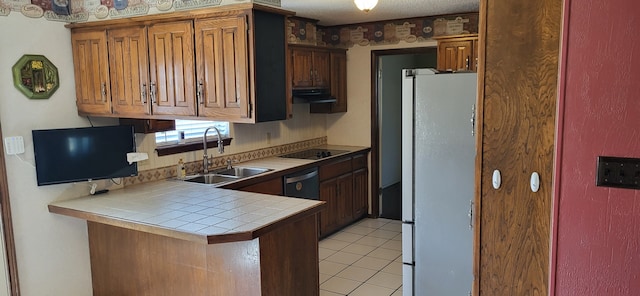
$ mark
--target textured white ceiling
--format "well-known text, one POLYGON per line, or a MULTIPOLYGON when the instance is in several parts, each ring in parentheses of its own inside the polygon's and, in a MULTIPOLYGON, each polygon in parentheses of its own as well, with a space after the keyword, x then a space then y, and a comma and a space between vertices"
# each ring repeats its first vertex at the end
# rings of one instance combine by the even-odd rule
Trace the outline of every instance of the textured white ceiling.
POLYGON ((377 6, 371 11, 367 13, 361 11, 357 8, 352 0, 281 0, 281 4, 282 8, 296 12, 297 16, 320 20, 319 24, 327 26, 346 24, 351 24, 376 21, 448 14, 470 12, 477 12, 479 8, 479 0, 379 0, 377 6))

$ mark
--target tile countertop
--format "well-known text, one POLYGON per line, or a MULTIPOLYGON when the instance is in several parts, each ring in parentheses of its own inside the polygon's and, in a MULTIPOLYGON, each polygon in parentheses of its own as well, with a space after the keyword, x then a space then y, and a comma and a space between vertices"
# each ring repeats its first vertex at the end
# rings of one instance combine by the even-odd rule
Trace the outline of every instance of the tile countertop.
MULTIPOLYGON (((81 197, 76 199, 56 202, 49 204, 50 212, 114 226, 186 240, 210 244, 247 240, 251 240, 285 223, 292 222, 300 218, 320 211, 324 202, 312 200, 279 196, 217 188, 211 185, 171 180, 164 180, 131 186, 111 191, 102 195, 81 197)), ((291 159, 276 157, 271 157, 236 164, 240 166, 263 167, 272 169, 271 173, 312 163, 316 160, 291 159)), ((345 150, 352 152, 364 151, 370 148, 347 146, 325 145, 317 148, 345 150)))

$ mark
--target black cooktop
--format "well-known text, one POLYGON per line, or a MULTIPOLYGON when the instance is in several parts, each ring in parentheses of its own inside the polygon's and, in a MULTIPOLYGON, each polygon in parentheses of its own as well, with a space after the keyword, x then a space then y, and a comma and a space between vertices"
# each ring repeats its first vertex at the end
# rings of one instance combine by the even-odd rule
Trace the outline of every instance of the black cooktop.
POLYGON ((349 152, 344 150, 320 149, 310 149, 301 151, 280 156, 285 158, 308 159, 320 159, 332 156, 343 154, 349 152))

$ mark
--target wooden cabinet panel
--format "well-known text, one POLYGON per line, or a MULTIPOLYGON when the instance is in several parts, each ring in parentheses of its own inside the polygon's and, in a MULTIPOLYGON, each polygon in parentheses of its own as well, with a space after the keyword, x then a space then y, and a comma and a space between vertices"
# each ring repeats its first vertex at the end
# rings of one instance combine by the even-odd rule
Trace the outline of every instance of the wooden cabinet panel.
POLYGON ((246 16, 239 16, 201 20, 196 21, 195 27, 196 35, 196 46, 198 50, 196 55, 198 84, 198 100, 199 104, 198 115, 202 117, 213 117, 219 120, 232 121, 236 118, 250 118, 248 84, 248 57, 246 16))
POLYGON ((325 208, 320 212, 320 236, 324 236, 328 234, 337 229, 338 225, 337 223, 338 219, 339 205, 337 190, 337 179, 334 178, 320 183, 319 192, 319 199, 326 202, 325 208))
POLYGON ((367 214, 368 210, 368 178, 367 153, 346 157, 342 157, 319 167, 320 189, 320 199, 327 202, 326 208, 321 211, 320 218, 320 235, 325 236, 345 226, 367 214))
POLYGON ((330 85, 331 93, 336 99, 336 103, 330 103, 314 104, 310 105, 310 113, 330 113, 347 112, 347 69, 346 50, 330 51, 330 85))
POLYGON ((143 119, 138 119, 120 118, 119 121, 120 125, 133 125, 135 133, 140 133, 147 134, 166 131, 170 131, 175 130, 175 120, 165 120, 143 119))
POLYGON ((477 43, 478 35, 463 35, 461 36, 449 36, 437 38, 438 42, 438 53, 437 66, 438 70, 447 71, 476 71, 477 51, 478 53, 477 43))
POLYGON ((353 174, 353 218, 358 219, 363 216, 367 214, 368 210, 368 172, 367 168, 366 168, 355 171, 353 174))
POLYGON ((352 171, 352 160, 351 156, 346 158, 339 158, 332 162, 324 165, 320 166, 319 171, 319 177, 320 181, 335 177, 346 173, 352 171))
POLYGON ((192 116, 196 115, 195 96, 195 81, 193 27, 191 21, 179 21, 168 23, 162 23, 151 25, 148 29, 151 97, 152 101, 152 113, 158 115, 171 115, 192 116))
POLYGON ((255 184, 243 187, 238 189, 238 190, 250 192, 278 195, 282 196, 284 194, 283 189, 283 181, 281 177, 278 177, 255 184))
POLYGON ((150 107, 148 98, 149 82, 149 68, 148 55, 147 32, 146 27, 142 26, 136 26, 138 27, 113 29, 108 31, 109 58, 112 102, 113 106, 113 114, 120 116, 134 116, 144 114, 150 114, 150 107))
POLYGON ((352 172, 341 176, 336 179, 337 193, 337 223, 340 225, 346 225, 352 221, 353 217, 353 177, 352 172))
POLYGON ((301 47, 291 47, 290 51, 292 70, 292 88, 317 87, 329 87, 330 85, 331 67, 330 54, 327 50, 301 47))
POLYGON ((481 0, 480 17, 485 27, 481 28, 479 78, 482 83, 479 89, 479 123, 482 128, 478 140, 476 209, 475 248, 474 295, 543 295, 549 291, 549 256, 553 171, 553 154, 558 73, 558 62, 561 31, 562 5, 561 0, 520 2, 481 0), (530 189, 530 177, 533 172, 539 172, 541 189, 535 193, 530 189), (502 177, 502 186, 497 190, 492 187, 493 170, 500 170, 502 177))
POLYGON ((329 87, 330 85, 331 65, 330 56, 329 52, 323 51, 314 51, 313 54, 313 66, 314 80, 313 85, 319 87, 329 87))
POLYGON ((79 114, 84 115, 107 115, 111 114, 111 96, 109 75, 107 43, 107 37, 106 30, 98 30, 94 31, 74 32, 71 37, 74 65, 74 69, 76 92, 76 102, 79 114))
POLYGON ((313 86, 313 51, 308 49, 293 48, 291 49, 292 79, 292 88, 303 87, 309 87, 313 86))

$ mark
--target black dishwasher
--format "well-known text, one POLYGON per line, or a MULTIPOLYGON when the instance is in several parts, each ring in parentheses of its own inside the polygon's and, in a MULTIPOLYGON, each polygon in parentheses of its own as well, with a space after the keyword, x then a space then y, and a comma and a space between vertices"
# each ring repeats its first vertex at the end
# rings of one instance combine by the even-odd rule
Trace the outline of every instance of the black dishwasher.
POLYGON ((293 173, 289 175, 284 176, 284 196, 295 197, 317 200, 319 199, 319 186, 318 167, 313 168, 304 170, 293 173))

